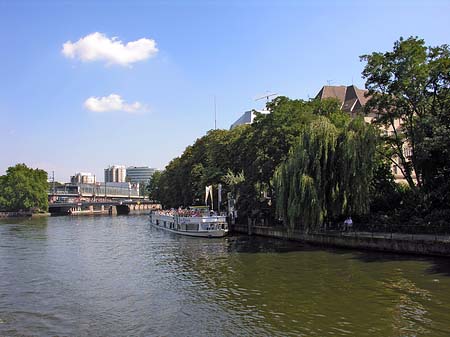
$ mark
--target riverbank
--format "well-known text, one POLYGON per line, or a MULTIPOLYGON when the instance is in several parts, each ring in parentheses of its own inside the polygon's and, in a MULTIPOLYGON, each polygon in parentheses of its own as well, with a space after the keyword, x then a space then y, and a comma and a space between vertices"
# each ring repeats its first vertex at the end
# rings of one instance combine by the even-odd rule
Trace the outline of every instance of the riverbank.
POLYGON ((354 232, 341 232, 331 231, 323 233, 308 234, 298 231, 289 231, 283 227, 273 227, 253 225, 242 225, 236 224, 231 227, 235 232, 283 239, 310 243, 310 244, 328 247, 338 247, 343 248, 369 250, 422 255, 443 256, 450 257, 450 236, 420 235, 415 235, 384 233, 354 232))
POLYGON ((42 213, 22 212, 0 212, 0 218, 9 218, 28 217, 34 217, 32 218, 41 217, 45 217, 50 216, 50 213, 42 213))

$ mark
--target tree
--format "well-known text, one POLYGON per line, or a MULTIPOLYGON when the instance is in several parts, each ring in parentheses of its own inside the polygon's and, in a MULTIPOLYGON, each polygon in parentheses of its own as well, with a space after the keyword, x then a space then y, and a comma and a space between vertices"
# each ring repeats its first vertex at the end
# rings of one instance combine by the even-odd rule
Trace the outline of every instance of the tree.
POLYGON ((235 174, 229 169, 227 173, 223 178, 223 180, 228 187, 229 187, 231 195, 235 202, 239 202, 240 194, 240 185, 245 181, 245 177, 243 171, 239 172, 240 173, 235 174))
POLYGON ((304 129, 298 141, 289 154, 289 158, 277 168, 274 178, 277 198, 277 213, 291 229, 300 228, 308 232, 316 230, 325 222, 336 219, 344 215, 356 215, 368 212, 370 197, 369 190, 373 172, 373 159, 376 142, 376 134, 373 128, 365 123, 362 118, 353 119, 344 129, 339 129, 324 117, 320 117, 304 129))
POLYGON ((149 182, 147 186, 148 196, 149 194, 149 199, 155 201, 159 201, 160 199, 159 187, 161 176, 161 172, 159 171, 155 171, 152 175, 149 182))
POLYGON ((10 211, 27 210, 33 209, 48 210, 48 191, 47 174, 44 170, 28 168, 25 164, 17 164, 16 166, 7 168, 6 175, 0 177, 0 208, 10 211))
POLYGON ((265 216, 273 216, 272 200, 274 197, 272 180, 276 167, 287 158, 289 151, 300 135, 303 128, 320 115, 328 116, 339 128, 348 124, 349 118, 339 110, 339 105, 336 100, 314 101, 292 100, 286 97, 278 97, 267 105, 271 114, 259 114, 252 125, 242 125, 230 130, 211 130, 192 145, 187 147, 181 156, 171 161, 162 174, 159 184, 159 189, 162 203, 166 206, 175 207, 203 201, 204 186, 222 184, 224 193, 231 192, 236 196, 241 195, 236 205, 240 217, 245 218, 252 215, 265 213, 265 216), (233 178, 238 175, 242 178, 237 184, 233 178))
POLYGON ((250 128, 247 141, 240 149, 245 159, 234 172, 242 170, 246 180, 241 184, 240 190, 243 197, 241 203, 237 205, 239 213, 244 216, 257 214, 266 217, 274 217, 273 199, 277 197, 274 195, 273 176, 278 165, 286 160, 291 148, 297 141, 303 129, 320 115, 328 115, 338 110, 338 105, 330 101, 322 102, 318 100, 311 101, 295 100, 280 95, 266 105, 271 114, 259 114, 250 128))
POLYGON ((374 165, 373 176, 370 188, 370 211, 376 213, 381 212, 385 215, 391 212, 399 207, 401 202, 401 197, 399 192, 403 188, 398 184, 396 183, 391 169, 391 162, 387 159, 387 155, 383 153, 384 147, 382 143, 378 142, 374 158, 374 165))
POLYGON ((394 43, 393 51, 384 53, 378 52, 361 56, 361 60, 368 62, 362 73, 367 80, 366 85, 371 97, 365 107, 367 112, 378 111, 378 116, 373 123, 389 130, 383 137, 387 156, 395 164, 405 177, 411 189, 431 191, 438 187, 446 186, 442 192, 448 196, 450 169, 450 53, 448 45, 444 45, 436 47, 426 47, 424 40, 415 37, 411 37, 405 40, 401 38, 394 43), (417 176, 414 182, 414 171, 417 176))

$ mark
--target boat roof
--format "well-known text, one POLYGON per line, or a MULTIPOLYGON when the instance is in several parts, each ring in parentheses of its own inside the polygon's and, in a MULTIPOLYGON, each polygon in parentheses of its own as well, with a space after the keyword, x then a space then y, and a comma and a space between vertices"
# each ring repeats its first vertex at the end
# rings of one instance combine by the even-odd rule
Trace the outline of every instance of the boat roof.
POLYGON ((209 206, 189 206, 189 209, 194 210, 209 210, 209 206))

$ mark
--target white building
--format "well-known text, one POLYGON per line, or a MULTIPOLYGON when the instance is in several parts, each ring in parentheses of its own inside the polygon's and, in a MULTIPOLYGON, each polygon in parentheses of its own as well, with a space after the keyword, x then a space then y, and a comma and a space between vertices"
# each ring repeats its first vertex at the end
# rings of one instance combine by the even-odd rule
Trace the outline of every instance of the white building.
POLYGON ((112 165, 105 169, 104 172, 105 182, 125 182, 126 180, 126 167, 122 165, 112 165))
POLYGON ((271 113, 270 112, 269 110, 251 110, 244 112, 242 116, 231 125, 230 129, 232 129, 238 126, 239 125, 248 124, 252 124, 256 116, 256 113, 267 114, 271 113))
POLYGON ((71 176, 70 180, 72 184, 80 184, 78 183, 87 184, 94 184, 95 182, 95 176, 93 175, 89 172, 81 172, 77 173, 73 176, 71 176))

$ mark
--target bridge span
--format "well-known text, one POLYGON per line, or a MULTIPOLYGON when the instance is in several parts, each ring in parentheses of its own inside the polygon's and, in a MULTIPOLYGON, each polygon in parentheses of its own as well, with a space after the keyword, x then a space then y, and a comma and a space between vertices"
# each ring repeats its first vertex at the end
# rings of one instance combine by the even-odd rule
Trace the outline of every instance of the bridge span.
POLYGON ((135 201, 131 200, 121 201, 112 200, 110 201, 91 201, 69 202, 57 202, 49 204, 49 211, 51 215, 115 215, 128 214, 135 211, 147 211, 159 209, 162 207, 158 204, 148 201, 135 201))

